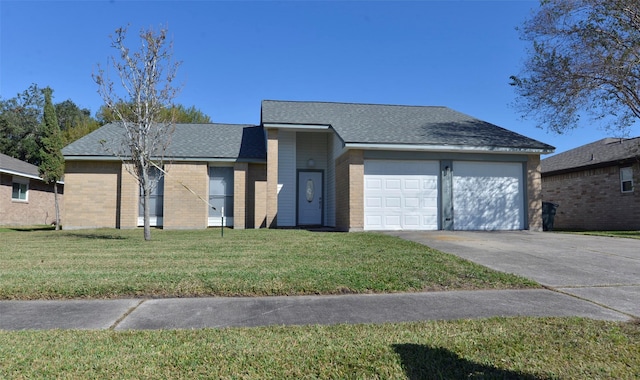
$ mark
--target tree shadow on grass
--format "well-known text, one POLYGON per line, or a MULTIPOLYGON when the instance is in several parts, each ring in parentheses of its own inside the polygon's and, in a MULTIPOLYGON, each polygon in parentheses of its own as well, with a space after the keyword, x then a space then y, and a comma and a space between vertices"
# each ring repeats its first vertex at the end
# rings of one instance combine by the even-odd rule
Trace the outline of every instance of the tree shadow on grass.
POLYGON ((92 233, 88 234, 76 233, 70 233, 65 236, 68 236, 78 238, 82 238, 92 240, 124 240, 128 239, 127 237, 116 235, 105 233, 92 233))
POLYGON ((4 230, 7 231, 25 232, 42 231, 50 231, 55 230, 55 226, 51 225, 36 225, 35 226, 31 226, 9 227, 0 227, 0 231, 4 230))
POLYGON ((392 346, 396 353, 400 356, 403 368, 408 379, 412 380, 425 379, 512 379, 539 380, 544 378, 524 373, 500 369, 495 367, 477 363, 462 358, 452 351, 443 348, 417 344, 397 344, 392 346))

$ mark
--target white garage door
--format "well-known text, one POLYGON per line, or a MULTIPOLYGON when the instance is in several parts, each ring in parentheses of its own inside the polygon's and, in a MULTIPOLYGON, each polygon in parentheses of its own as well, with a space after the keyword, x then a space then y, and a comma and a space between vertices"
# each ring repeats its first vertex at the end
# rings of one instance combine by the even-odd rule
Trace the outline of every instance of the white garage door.
POLYGON ((511 230, 524 229, 524 204, 523 171, 522 163, 495 163, 454 161, 453 166, 453 194, 454 230, 511 230))
POLYGON ((364 164, 364 230, 434 230, 438 228, 438 179, 439 163, 435 161, 405 161, 367 160, 364 164))

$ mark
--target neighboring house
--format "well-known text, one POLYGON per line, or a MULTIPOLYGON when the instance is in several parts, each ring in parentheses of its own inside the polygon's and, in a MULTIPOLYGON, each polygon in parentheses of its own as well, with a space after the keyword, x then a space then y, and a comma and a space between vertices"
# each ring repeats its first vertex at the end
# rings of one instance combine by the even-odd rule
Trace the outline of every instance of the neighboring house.
MULTIPOLYGON (((552 153, 553 147, 444 107, 407 106, 266 100, 262 102, 260 126, 219 124, 177 124, 168 155, 173 159, 164 166, 168 174, 155 191, 153 223, 167 229, 204 228, 222 223, 220 206, 224 206, 224 224, 238 229, 323 226, 343 231, 381 230, 542 230, 541 205, 540 154, 552 153), (199 198, 209 199, 217 209, 212 210, 199 198)), ((141 225, 138 185, 119 159, 108 153, 103 146, 116 145, 122 131, 118 124, 108 124, 64 148, 66 195, 65 228, 109 227, 132 228, 141 225)))
POLYGON ((541 161, 543 196, 543 200, 554 203, 558 205, 554 219, 554 228, 590 230, 640 230, 640 195, 636 185, 640 179, 640 138, 623 139, 617 138, 606 138, 547 158, 541 161))
MULTIPOLYGON (((20 226, 46 224, 55 223, 54 185, 43 182, 39 175, 38 167, 28 163, 0 153, 0 225, 11 226, 20 226)), ((63 182, 58 182, 59 204, 62 211, 64 189, 63 182)))

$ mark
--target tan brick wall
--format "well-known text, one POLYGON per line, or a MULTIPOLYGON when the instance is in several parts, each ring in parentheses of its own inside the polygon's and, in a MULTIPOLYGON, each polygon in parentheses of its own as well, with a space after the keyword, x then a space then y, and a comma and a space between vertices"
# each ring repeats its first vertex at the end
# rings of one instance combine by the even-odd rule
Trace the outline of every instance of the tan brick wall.
POLYGON ((542 183, 540 171, 540 155, 529 155, 527 163, 527 192, 528 222, 528 229, 532 231, 542 231, 542 183))
POLYGON ((278 130, 270 129, 267 133, 267 167, 266 200, 266 226, 269 228, 273 228, 277 227, 278 196, 277 192, 278 178, 278 130))
POLYGON ((339 157, 336 161, 336 229, 346 231, 362 231, 364 227, 364 155, 362 150, 349 150, 339 157))
POLYGON ((267 198, 266 165, 262 164, 250 164, 249 168, 247 202, 248 207, 247 214, 247 228, 265 228, 266 226, 267 209, 266 208, 267 198))
POLYGON ((69 229, 103 227, 115 228, 118 212, 118 188, 121 166, 121 162, 93 161, 67 161, 65 168, 65 205, 62 220, 63 229, 69 229))
POLYGON ((118 228, 135 228, 138 226, 139 204, 139 192, 140 187, 137 180, 128 169, 132 169, 130 164, 122 164, 120 183, 120 189, 119 198, 120 202, 119 207, 120 214, 119 215, 118 228))
POLYGON ((234 196, 233 200, 234 206, 234 229, 246 229, 247 213, 247 193, 248 163, 236 163, 234 166, 234 196))
POLYGON ((164 181, 164 196, 163 229, 196 229, 207 228, 208 222, 208 207, 204 200, 208 200, 208 188, 209 184, 208 169, 207 163, 173 163, 164 167, 167 172, 164 181), (188 190, 185 186, 192 190, 194 193, 188 190))
MULTIPOLYGON (((4 174, 0 174, 0 225, 13 226, 21 226, 43 224, 52 224, 55 220, 55 206, 53 185, 49 185, 37 179, 29 179, 22 177, 24 181, 28 181, 28 199, 26 202, 12 200, 13 179, 13 175, 4 174)), ((64 206, 64 185, 58 184, 58 200, 60 212, 60 216, 62 219, 64 206)))
POLYGON ((622 193, 620 187, 620 166, 613 166, 551 176, 542 177, 543 200, 558 204, 557 212, 554 218, 554 229, 608 230, 640 230, 640 165, 636 162, 633 166, 635 192, 627 193, 622 193))

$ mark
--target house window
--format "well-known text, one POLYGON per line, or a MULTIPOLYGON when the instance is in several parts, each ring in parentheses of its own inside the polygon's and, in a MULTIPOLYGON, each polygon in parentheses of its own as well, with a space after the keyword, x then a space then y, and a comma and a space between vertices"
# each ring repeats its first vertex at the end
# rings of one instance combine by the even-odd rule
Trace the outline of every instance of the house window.
POLYGON ((19 201, 24 201, 24 202, 28 201, 28 180, 17 179, 15 177, 12 184, 12 200, 19 201))
MULTIPOLYGON (((149 197, 150 223, 153 226, 158 226, 162 225, 163 209, 164 178, 161 174, 162 174, 159 169, 155 167, 151 167, 149 171, 149 178, 152 184, 151 192, 149 197)), ((139 205, 139 224, 143 224, 144 212, 143 203, 144 205, 144 200, 142 188, 140 188, 139 194, 140 198, 139 205)))
POLYGON ((232 167, 209 167, 209 174, 210 181, 209 188, 209 202, 212 207, 209 207, 209 217, 233 217, 233 197, 234 187, 233 176, 234 172, 232 167), (224 208, 224 216, 222 213, 224 208))
POLYGON ((632 167, 622 167, 624 168, 620 168, 620 172, 621 190, 624 193, 629 192, 633 192, 633 172, 632 167))

